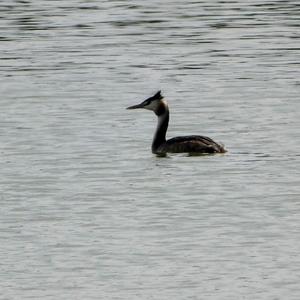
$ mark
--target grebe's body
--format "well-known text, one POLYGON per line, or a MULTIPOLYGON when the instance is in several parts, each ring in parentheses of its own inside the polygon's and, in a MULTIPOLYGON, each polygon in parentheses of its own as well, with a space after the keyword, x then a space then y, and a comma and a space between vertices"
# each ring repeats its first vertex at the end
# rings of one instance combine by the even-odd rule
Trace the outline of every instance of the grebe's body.
POLYGON ((168 126, 169 120, 169 110, 167 102, 163 98, 160 91, 153 96, 147 99, 140 104, 128 107, 127 109, 135 109, 142 108, 147 109, 153 111, 157 115, 158 119, 157 129, 156 129, 152 144, 152 152, 156 154, 175 153, 197 153, 202 154, 225 153, 226 151, 223 146, 215 142, 211 139, 207 137, 203 136, 194 135, 188 136, 181 136, 166 140, 166 134, 168 126))

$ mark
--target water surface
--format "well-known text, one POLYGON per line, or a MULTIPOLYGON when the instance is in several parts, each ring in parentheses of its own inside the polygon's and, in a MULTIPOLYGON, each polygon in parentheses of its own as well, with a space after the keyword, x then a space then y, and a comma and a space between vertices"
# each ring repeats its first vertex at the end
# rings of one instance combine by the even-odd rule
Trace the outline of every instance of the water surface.
POLYGON ((300 299, 300 241, 299 139, 300 47, 299 41, 300 7, 298 1, 163 1, 46 1, 3 1, 0 5, 0 126, 0 184, 1 198, 0 223, 1 299, 154 299, 300 299), (225 155, 205 156, 170 155, 164 159, 151 154, 150 148, 156 117, 147 111, 126 111, 125 107, 138 103, 161 88, 171 108, 171 121, 168 135, 204 134, 224 143, 229 151, 225 155))

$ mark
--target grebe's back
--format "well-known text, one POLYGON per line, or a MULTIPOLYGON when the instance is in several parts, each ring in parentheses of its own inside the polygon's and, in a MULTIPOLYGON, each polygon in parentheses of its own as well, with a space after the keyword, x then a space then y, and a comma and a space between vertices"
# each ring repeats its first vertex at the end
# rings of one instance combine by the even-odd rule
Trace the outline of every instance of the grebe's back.
POLYGON ((162 146, 163 152, 168 152, 179 153, 183 152, 192 153, 205 153, 209 154, 218 153, 225 153, 226 151, 222 145, 215 142, 211 139, 207 137, 203 136, 195 135, 189 136, 181 136, 172 138, 166 141, 166 143, 162 146))

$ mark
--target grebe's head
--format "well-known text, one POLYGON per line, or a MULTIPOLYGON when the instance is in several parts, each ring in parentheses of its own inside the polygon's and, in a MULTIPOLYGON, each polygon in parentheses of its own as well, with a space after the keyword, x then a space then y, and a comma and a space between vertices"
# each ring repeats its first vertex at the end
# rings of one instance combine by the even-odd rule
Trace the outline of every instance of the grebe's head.
POLYGON ((155 114, 159 115, 161 110, 167 108, 167 104, 164 100, 163 102, 163 96, 161 95, 161 91, 158 91, 155 95, 147 99, 141 103, 137 105, 132 105, 134 106, 127 107, 127 109, 135 109, 142 108, 153 111, 155 114))

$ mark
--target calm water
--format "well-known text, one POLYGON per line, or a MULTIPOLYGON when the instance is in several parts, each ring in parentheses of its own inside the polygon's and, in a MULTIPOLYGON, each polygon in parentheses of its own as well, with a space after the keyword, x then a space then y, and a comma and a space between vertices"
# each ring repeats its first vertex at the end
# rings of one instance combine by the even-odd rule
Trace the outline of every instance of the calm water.
POLYGON ((0 280, 1 299, 275 299, 300 299, 300 141, 299 137, 300 119, 300 1, 191 1, 170 0, 166 1, 81 1, 77 0, 5 1, 0 3, 0 176, 0 280), (198 157, 182 155, 171 155, 162 159, 151 154, 150 147, 156 119, 152 113, 145 111, 126 111, 125 107, 142 101, 161 88, 171 108, 171 120, 168 137, 185 134, 204 134, 224 143, 229 152, 224 155, 198 157))

